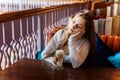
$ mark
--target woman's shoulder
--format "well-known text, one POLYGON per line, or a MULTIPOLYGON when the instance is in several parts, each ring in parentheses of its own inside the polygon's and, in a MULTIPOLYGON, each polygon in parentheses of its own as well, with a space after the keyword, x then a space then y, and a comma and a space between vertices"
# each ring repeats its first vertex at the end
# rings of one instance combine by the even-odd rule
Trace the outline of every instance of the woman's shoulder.
POLYGON ((64 29, 61 29, 59 30, 55 33, 62 34, 63 30, 64 29))
POLYGON ((84 38, 82 38, 81 41, 82 43, 90 45, 90 41, 88 39, 84 38))
POLYGON ((61 40, 63 30, 61 29, 57 31, 53 37, 54 39, 58 39, 59 40, 60 39, 61 40))
POLYGON ((56 35, 60 37, 61 37, 63 33, 63 29, 58 30, 55 34, 56 35))
POLYGON ((64 30, 66 29, 66 25, 62 25, 56 32, 56 34, 61 35, 62 35, 64 30))

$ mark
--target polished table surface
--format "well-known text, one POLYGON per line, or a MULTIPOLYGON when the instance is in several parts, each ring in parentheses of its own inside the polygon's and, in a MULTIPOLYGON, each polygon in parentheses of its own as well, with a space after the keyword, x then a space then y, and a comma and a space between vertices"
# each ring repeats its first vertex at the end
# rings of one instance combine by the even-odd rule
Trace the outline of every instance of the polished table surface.
POLYGON ((73 69, 70 64, 63 64, 64 68, 62 70, 58 70, 54 68, 51 64, 42 60, 41 61, 30 59, 22 59, 16 63, 12 65, 10 65, 10 67, 2 71, 0 71, 0 80, 120 80, 120 70, 113 68, 94 67, 81 67, 77 69, 73 69))

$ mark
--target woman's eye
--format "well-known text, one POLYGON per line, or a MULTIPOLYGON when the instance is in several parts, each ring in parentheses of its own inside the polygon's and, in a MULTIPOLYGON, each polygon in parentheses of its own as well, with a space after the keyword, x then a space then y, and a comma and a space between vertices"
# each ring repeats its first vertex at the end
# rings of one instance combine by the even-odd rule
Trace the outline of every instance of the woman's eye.
POLYGON ((81 25, 79 24, 78 25, 78 26, 81 30, 81 25))

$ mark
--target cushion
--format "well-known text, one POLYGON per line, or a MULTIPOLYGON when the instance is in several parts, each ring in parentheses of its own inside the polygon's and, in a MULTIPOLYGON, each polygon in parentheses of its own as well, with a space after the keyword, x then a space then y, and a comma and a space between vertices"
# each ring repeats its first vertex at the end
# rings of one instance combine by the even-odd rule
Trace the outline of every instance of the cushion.
POLYGON ((54 27, 52 31, 48 34, 48 43, 50 40, 54 35, 57 31, 61 29, 58 25, 57 27, 54 27))
POLYGON ((45 49, 41 49, 43 50, 37 52, 36 57, 36 59, 41 60, 42 58, 41 53, 42 55, 42 51, 45 49))
POLYGON ((95 64, 96 66, 100 66, 113 67, 113 66, 107 59, 107 57, 114 54, 113 50, 106 45, 99 37, 96 32, 95 36, 96 42, 96 59, 95 64))
POLYGON ((117 69, 120 69, 120 52, 118 52, 114 55, 110 56, 107 58, 109 62, 110 61, 117 69))

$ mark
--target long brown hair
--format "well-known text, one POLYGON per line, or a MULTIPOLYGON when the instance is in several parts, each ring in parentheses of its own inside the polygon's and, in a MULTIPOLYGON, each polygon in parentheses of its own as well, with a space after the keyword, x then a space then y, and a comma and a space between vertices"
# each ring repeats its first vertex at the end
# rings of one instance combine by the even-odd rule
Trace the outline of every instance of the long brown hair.
POLYGON ((83 36, 85 39, 86 37, 87 41, 88 39, 91 45, 90 50, 88 56, 86 60, 86 63, 89 65, 94 65, 95 63, 95 50, 96 46, 95 41, 95 33, 93 20, 93 16, 90 11, 86 11, 88 12, 83 12, 85 13, 78 15, 81 17, 86 21, 85 25, 85 29, 86 31, 84 35, 83 36))

